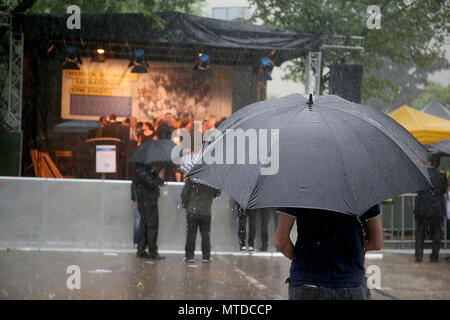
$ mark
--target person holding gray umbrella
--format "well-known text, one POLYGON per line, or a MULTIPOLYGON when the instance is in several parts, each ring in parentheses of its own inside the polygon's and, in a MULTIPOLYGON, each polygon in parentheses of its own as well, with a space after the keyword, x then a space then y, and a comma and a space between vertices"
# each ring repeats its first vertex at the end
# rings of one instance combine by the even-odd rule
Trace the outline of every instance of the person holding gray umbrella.
POLYGON ((426 167, 426 149, 404 128, 388 116, 370 107, 351 102, 333 95, 307 98, 299 94, 293 94, 285 97, 259 102, 243 108, 234 113, 218 127, 218 132, 204 143, 202 157, 213 161, 196 163, 187 175, 194 181, 217 188, 231 196, 244 210, 277 207, 279 211, 275 244, 293 263, 291 267, 292 287, 302 286, 299 293, 295 290, 290 292, 292 299, 329 299, 346 298, 369 299, 364 284, 364 251, 381 249, 382 235, 378 204, 398 194, 426 189, 432 186, 426 167), (288 239, 295 218, 287 215, 296 216, 299 237, 295 247, 288 239))

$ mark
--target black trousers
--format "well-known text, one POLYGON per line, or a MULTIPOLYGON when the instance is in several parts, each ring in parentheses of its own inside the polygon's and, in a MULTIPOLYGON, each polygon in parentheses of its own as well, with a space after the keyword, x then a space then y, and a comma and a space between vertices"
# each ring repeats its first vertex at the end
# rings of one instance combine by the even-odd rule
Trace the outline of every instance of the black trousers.
POLYGON ((139 212, 141 216, 139 231, 139 240, 137 249, 138 253, 144 253, 147 246, 149 254, 152 255, 157 253, 157 242, 159 222, 158 211, 157 203, 147 202, 144 201, 140 204, 138 200, 138 206, 139 212))
POLYGON ((249 227, 248 234, 248 240, 247 238, 248 245, 254 247, 255 243, 256 233, 256 225, 258 217, 261 223, 261 245, 262 249, 267 249, 268 245, 268 228, 269 220, 273 213, 273 208, 261 208, 247 211, 239 210, 239 230, 238 232, 240 245, 244 246, 246 242, 246 217, 248 217, 248 223, 249 227))
POLYGON ((210 259, 210 252, 211 248, 210 241, 211 217, 210 215, 206 215, 194 214, 187 213, 187 234, 185 251, 185 255, 187 259, 192 259, 194 256, 196 236, 198 228, 200 230, 201 238, 201 247, 202 251, 203 259, 210 259))
POLYGON ((416 230, 415 251, 415 255, 416 259, 422 260, 423 256, 424 243, 427 236, 432 240, 432 251, 430 255, 430 260, 437 260, 439 255, 440 243, 442 235, 442 224, 443 218, 438 216, 436 217, 430 217, 417 215, 415 216, 416 222, 416 230))

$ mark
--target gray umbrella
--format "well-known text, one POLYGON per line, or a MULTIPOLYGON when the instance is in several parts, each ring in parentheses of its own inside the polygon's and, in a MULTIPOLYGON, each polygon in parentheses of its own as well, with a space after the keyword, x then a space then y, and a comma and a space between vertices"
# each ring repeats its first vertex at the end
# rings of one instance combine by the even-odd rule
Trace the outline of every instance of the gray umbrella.
POLYGON ((171 161, 171 152, 175 145, 171 140, 165 139, 161 139, 157 140, 149 141, 140 146, 134 150, 129 159, 129 162, 143 163, 162 162, 167 162, 171 161))
POLYGON ((430 187, 429 177, 426 168, 426 150, 409 132, 388 116, 370 107, 350 102, 337 96, 320 96, 311 104, 301 94, 293 94, 280 98, 256 103, 239 110, 233 114, 218 127, 219 134, 211 135, 203 147, 202 156, 188 174, 193 180, 222 190, 227 193, 245 209, 269 207, 298 207, 324 209, 356 215, 360 215, 374 205, 401 193, 416 191, 430 187), (247 135, 248 140, 255 137, 254 128, 259 134, 263 128, 269 130, 268 136, 272 137, 267 145, 267 154, 273 157, 270 162, 264 156, 264 133, 258 136, 257 149, 249 143, 242 148, 234 137, 237 128, 243 130, 238 136, 247 135), (212 161, 211 157, 222 158, 225 164, 219 164, 219 160, 212 161), (277 172, 272 174, 276 168, 277 150, 279 151, 277 172), (236 160, 245 153, 245 162, 236 160), (259 161, 253 163, 257 152, 259 161), (278 129, 279 139, 275 138, 278 129), (267 170, 263 175, 261 169, 267 170))

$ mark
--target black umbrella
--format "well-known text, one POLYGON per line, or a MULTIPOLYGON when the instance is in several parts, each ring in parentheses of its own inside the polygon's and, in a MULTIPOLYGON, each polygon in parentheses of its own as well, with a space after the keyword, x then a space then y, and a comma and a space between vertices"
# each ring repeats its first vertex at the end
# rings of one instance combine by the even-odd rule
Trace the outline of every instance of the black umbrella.
POLYGON ((301 94, 293 94, 280 98, 256 103, 239 110, 233 114, 218 127, 220 134, 211 136, 203 146, 202 156, 188 174, 193 180, 222 190, 230 195, 245 209, 269 207, 298 207, 322 209, 360 215, 374 205, 401 193, 416 191, 431 187, 426 167, 426 150, 409 132, 388 116, 370 107, 350 102, 337 96, 319 96, 312 104, 301 94), (260 152, 264 151, 264 133, 259 136, 257 149, 246 143, 244 149, 240 148, 234 136, 236 129, 243 129, 238 136, 247 136, 247 140, 255 137, 254 129, 258 134, 266 129, 272 137, 267 146, 268 154, 273 156, 272 163, 261 161, 260 152), (210 160, 212 156, 222 157, 225 163, 229 156, 229 164, 220 164, 210 160), (273 175, 276 157, 279 149, 278 170, 273 175), (236 163, 244 151, 246 163, 236 163), (258 152, 258 162, 251 164, 250 159, 254 159, 258 152), (263 175, 261 169, 267 170, 263 175), (227 144, 234 146, 228 149, 227 144), (277 129, 279 136, 276 140, 277 129))
POLYGON ((145 163, 160 162, 168 162, 172 160, 171 157, 172 150, 176 144, 170 140, 166 139, 160 139, 158 140, 149 141, 143 144, 134 150, 129 159, 129 162, 145 163))

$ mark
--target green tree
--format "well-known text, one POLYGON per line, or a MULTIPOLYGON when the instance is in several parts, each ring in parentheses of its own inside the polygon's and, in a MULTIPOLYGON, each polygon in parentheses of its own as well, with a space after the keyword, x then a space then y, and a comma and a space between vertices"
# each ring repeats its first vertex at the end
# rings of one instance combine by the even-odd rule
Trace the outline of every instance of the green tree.
POLYGON ((445 58, 438 58, 436 63, 423 67, 416 67, 412 62, 401 64, 393 63, 390 59, 386 58, 381 68, 373 72, 376 78, 381 79, 387 79, 393 83, 395 87, 395 91, 390 92, 388 89, 385 89, 386 95, 392 94, 391 100, 387 103, 375 97, 367 99, 364 99, 364 103, 385 112, 389 112, 402 105, 411 105, 412 101, 423 93, 425 88, 428 84, 429 75, 441 69, 448 69, 450 64, 445 58))
POLYGON ((67 6, 72 5, 76 5, 80 7, 82 13, 141 13, 154 18, 157 26, 162 27, 162 21, 155 13, 163 11, 175 11, 194 14, 201 12, 201 4, 206 0, 117 0, 113 1, 109 0, 73 0, 69 2, 62 0, 35 0, 34 4, 28 12, 35 13, 66 13, 67 6))
MULTIPOLYGON (((445 36, 449 34, 450 28, 448 21, 450 14, 450 7, 447 0, 422 0, 418 1, 390 0, 381 0, 378 4, 381 14, 381 29, 368 29, 366 23, 368 18, 367 7, 375 3, 371 0, 354 1, 336 0, 249 0, 256 8, 252 20, 260 19, 266 25, 303 32, 313 33, 321 37, 324 43, 331 43, 336 35, 345 37, 354 36, 364 36, 361 45, 366 49, 362 51, 350 51, 346 62, 363 64, 364 68, 362 95, 364 99, 376 98, 385 103, 389 102, 401 90, 400 85, 395 83, 394 78, 377 76, 376 71, 381 69, 387 58, 394 64, 403 65, 411 65, 415 67, 424 67, 435 63, 439 57, 443 57, 442 48, 445 36)), ((334 64, 340 62, 345 51, 341 50, 323 50, 321 82, 322 92, 327 89, 329 78, 329 68, 334 64)), ((288 78, 297 81, 304 81, 305 73, 305 61, 296 58, 287 69, 289 73, 288 78)))
POLYGON ((425 86, 424 92, 411 102, 412 107, 417 109, 421 109, 425 107, 429 103, 433 100, 440 102, 444 106, 448 108, 450 107, 450 84, 446 87, 440 84, 435 83, 431 82, 426 88, 425 86))

